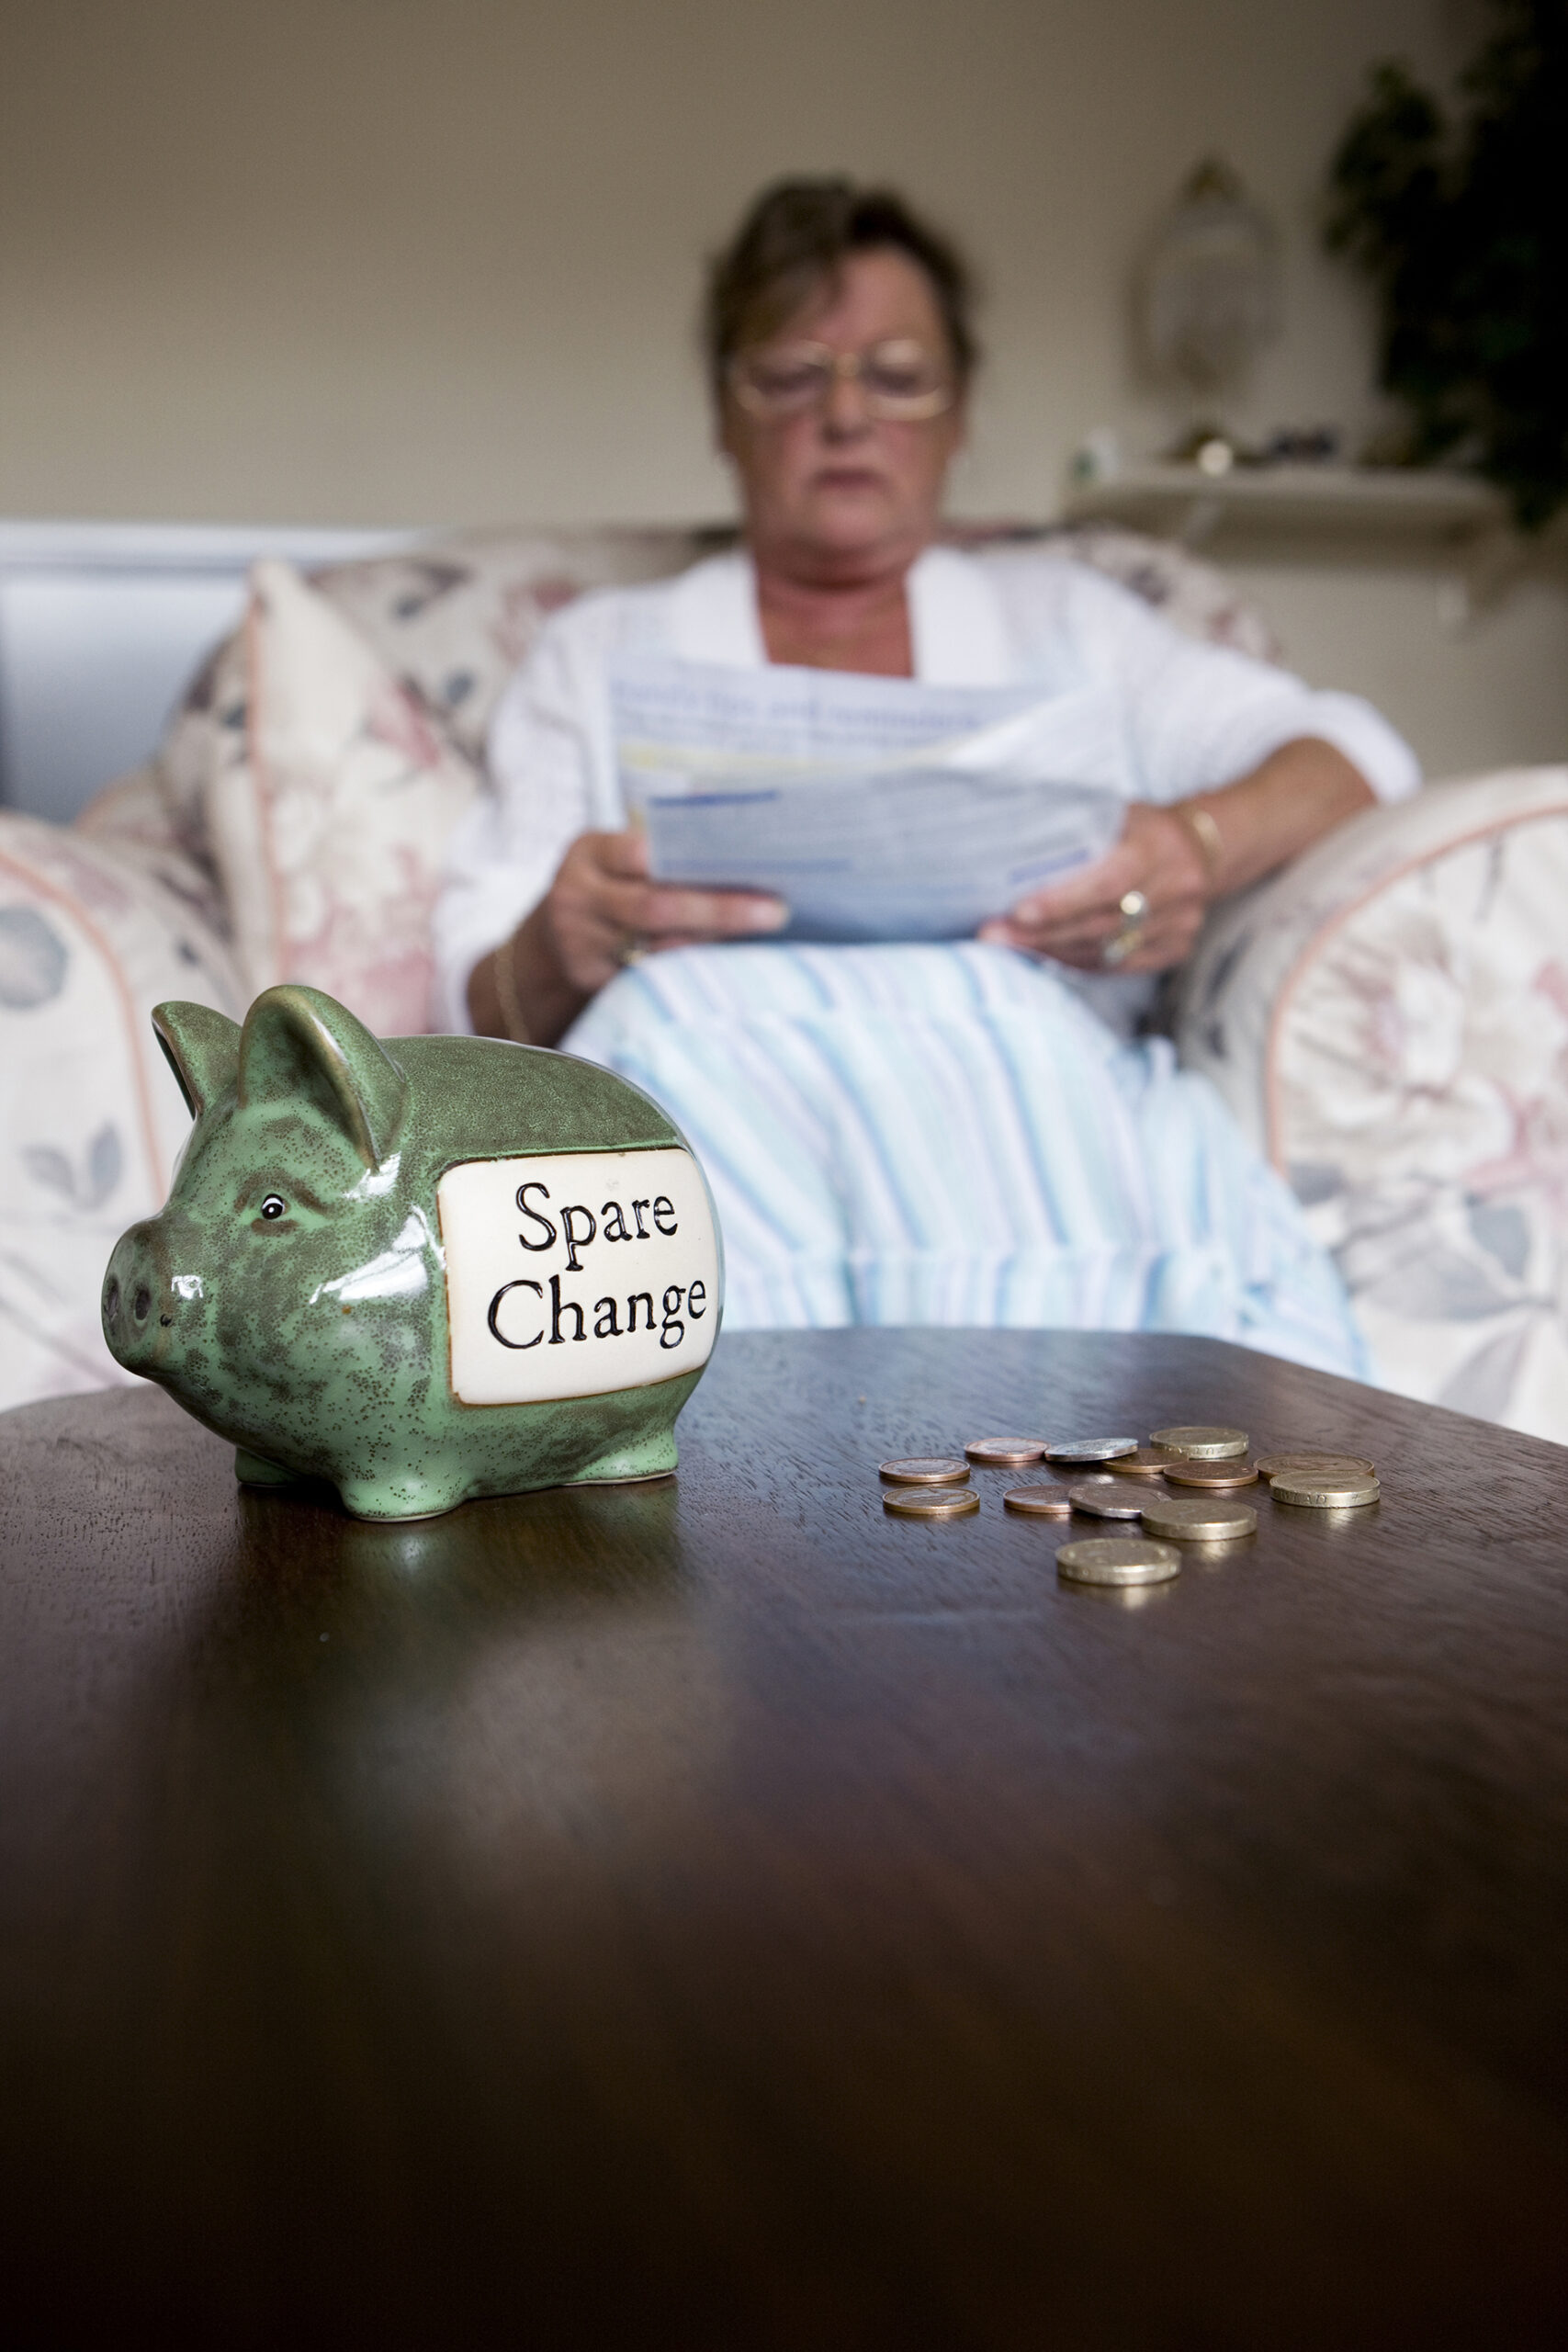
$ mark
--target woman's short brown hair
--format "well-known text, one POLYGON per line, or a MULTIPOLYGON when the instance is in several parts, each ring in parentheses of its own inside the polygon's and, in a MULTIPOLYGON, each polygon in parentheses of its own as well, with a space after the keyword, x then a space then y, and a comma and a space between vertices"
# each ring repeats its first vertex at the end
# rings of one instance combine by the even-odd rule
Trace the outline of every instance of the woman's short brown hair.
POLYGON ((703 341, 715 399, 722 396, 729 364, 739 351, 775 332, 819 289, 833 283, 850 254, 882 248, 904 253, 920 267, 931 283, 961 387, 968 381, 980 355, 970 318, 976 296, 972 273, 953 243, 919 219, 895 190, 858 187, 847 177, 802 177, 779 180, 758 197, 732 241, 710 266, 703 316, 703 341))

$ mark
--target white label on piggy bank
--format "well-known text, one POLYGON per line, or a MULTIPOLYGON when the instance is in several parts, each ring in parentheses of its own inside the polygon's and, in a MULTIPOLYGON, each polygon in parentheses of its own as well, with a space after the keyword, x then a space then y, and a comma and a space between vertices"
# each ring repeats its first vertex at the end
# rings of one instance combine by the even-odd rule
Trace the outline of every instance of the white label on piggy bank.
POLYGON ((671 1148, 618 1153, 591 1152, 467 1162, 449 1169, 438 1182, 436 1198, 446 1264, 452 1393, 468 1405, 515 1404, 601 1394, 660 1382, 701 1368, 711 1352, 719 1317, 718 1250, 709 1199, 698 1167, 687 1150, 671 1148))

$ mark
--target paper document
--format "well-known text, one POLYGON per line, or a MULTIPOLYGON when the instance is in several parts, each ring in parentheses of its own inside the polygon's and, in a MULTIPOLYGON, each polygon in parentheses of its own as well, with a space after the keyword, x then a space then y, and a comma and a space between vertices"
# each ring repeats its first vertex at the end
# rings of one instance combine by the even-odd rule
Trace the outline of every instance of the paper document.
POLYGON ((660 880, 773 892, 790 905, 789 938, 825 941, 919 941, 966 936, 1034 888, 1106 854, 1121 830, 1128 791, 1122 738, 1111 689, 1095 685, 1043 699, 1037 687, 964 688, 780 666, 749 669, 643 656, 617 663, 611 679, 618 764, 629 813, 649 833, 650 872, 660 880))

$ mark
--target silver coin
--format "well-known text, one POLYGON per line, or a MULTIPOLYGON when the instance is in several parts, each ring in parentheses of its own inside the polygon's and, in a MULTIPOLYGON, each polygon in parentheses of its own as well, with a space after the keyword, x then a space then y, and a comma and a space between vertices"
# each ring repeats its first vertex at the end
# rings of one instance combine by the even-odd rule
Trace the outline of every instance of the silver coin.
POLYGON ((964 1449, 967 1458, 976 1463, 1003 1466, 1027 1465, 1041 1461, 1044 1453, 1044 1442, 1037 1439, 992 1437, 969 1442, 964 1449))
POLYGON ((1143 1523, 1154 1536, 1181 1542, 1225 1542, 1254 1533, 1258 1523, 1256 1511, 1247 1505, 1224 1498, 1193 1495, 1145 1498, 1142 1509, 1143 1523))
POLYGON ((1046 1444, 1043 1457, 1050 1462, 1089 1463, 1109 1462, 1118 1457, 1134 1453, 1137 1451, 1137 1441, 1133 1438, 1087 1439, 1046 1444))
POLYGON ((1137 1520, 1141 1517, 1146 1498, 1144 1493, 1125 1480, 1106 1476, 1099 1479, 1076 1483, 1067 1490, 1073 1509, 1081 1513, 1106 1519, 1137 1520))
POLYGON ((1072 1580, 1097 1585, 1131 1586, 1166 1581, 1179 1573, 1182 1559, 1175 1545, 1138 1539, 1100 1537, 1078 1540, 1061 1546, 1055 1556, 1059 1574, 1072 1580))
POLYGON ((1247 1454, 1249 1442, 1246 1432, 1224 1427, 1191 1425, 1168 1428, 1151 1432, 1150 1445, 1163 1452, 1196 1460, 1213 1460, 1247 1454))
POLYGON ((1292 1470, 1278 1472, 1270 1481, 1270 1490, 1275 1501, 1298 1507, 1328 1510, 1363 1507, 1377 1501, 1381 1495, 1381 1482, 1375 1477, 1366 1478, 1352 1473, 1325 1473, 1314 1471, 1292 1470))
POLYGON ((973 1514, 980 1510, 979 1495, 971 1487, 894 1487, 884 1491, 882 1498, 885 1512, 911 1519, 945 1520, 973 1514))
POLYGON ((908 1457, 885 1462, 879 1465, 879 1476, 886 1482, 919 1487, 961 1485, 969 1479, 968 1465, 957 1457, 908 1457))

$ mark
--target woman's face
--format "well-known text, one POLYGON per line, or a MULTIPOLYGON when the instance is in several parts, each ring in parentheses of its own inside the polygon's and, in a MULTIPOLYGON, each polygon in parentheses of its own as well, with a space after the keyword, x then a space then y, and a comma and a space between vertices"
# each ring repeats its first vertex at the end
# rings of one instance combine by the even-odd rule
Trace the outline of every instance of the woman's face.
MULTIPOLYGON (((753 554, 760 564, 803 580, 846 581, 912 561, 933 534, 947 466, 964 438, 963 398, 936 416, 908 423, 874 416, 859 379, 839 374, 819 401, 801 413, 778 420, 751 414, 727 390, 721 417, 720 443, 737 468, 753 554)), ((763 346, 770 352, 809 342, 837 354, 861 354, 886 343, 914 343, 943 365, 951 360, 941 314, 925 272, 901 251, 874 249, 848 255, 836 284, 807 305, 763 346)))

